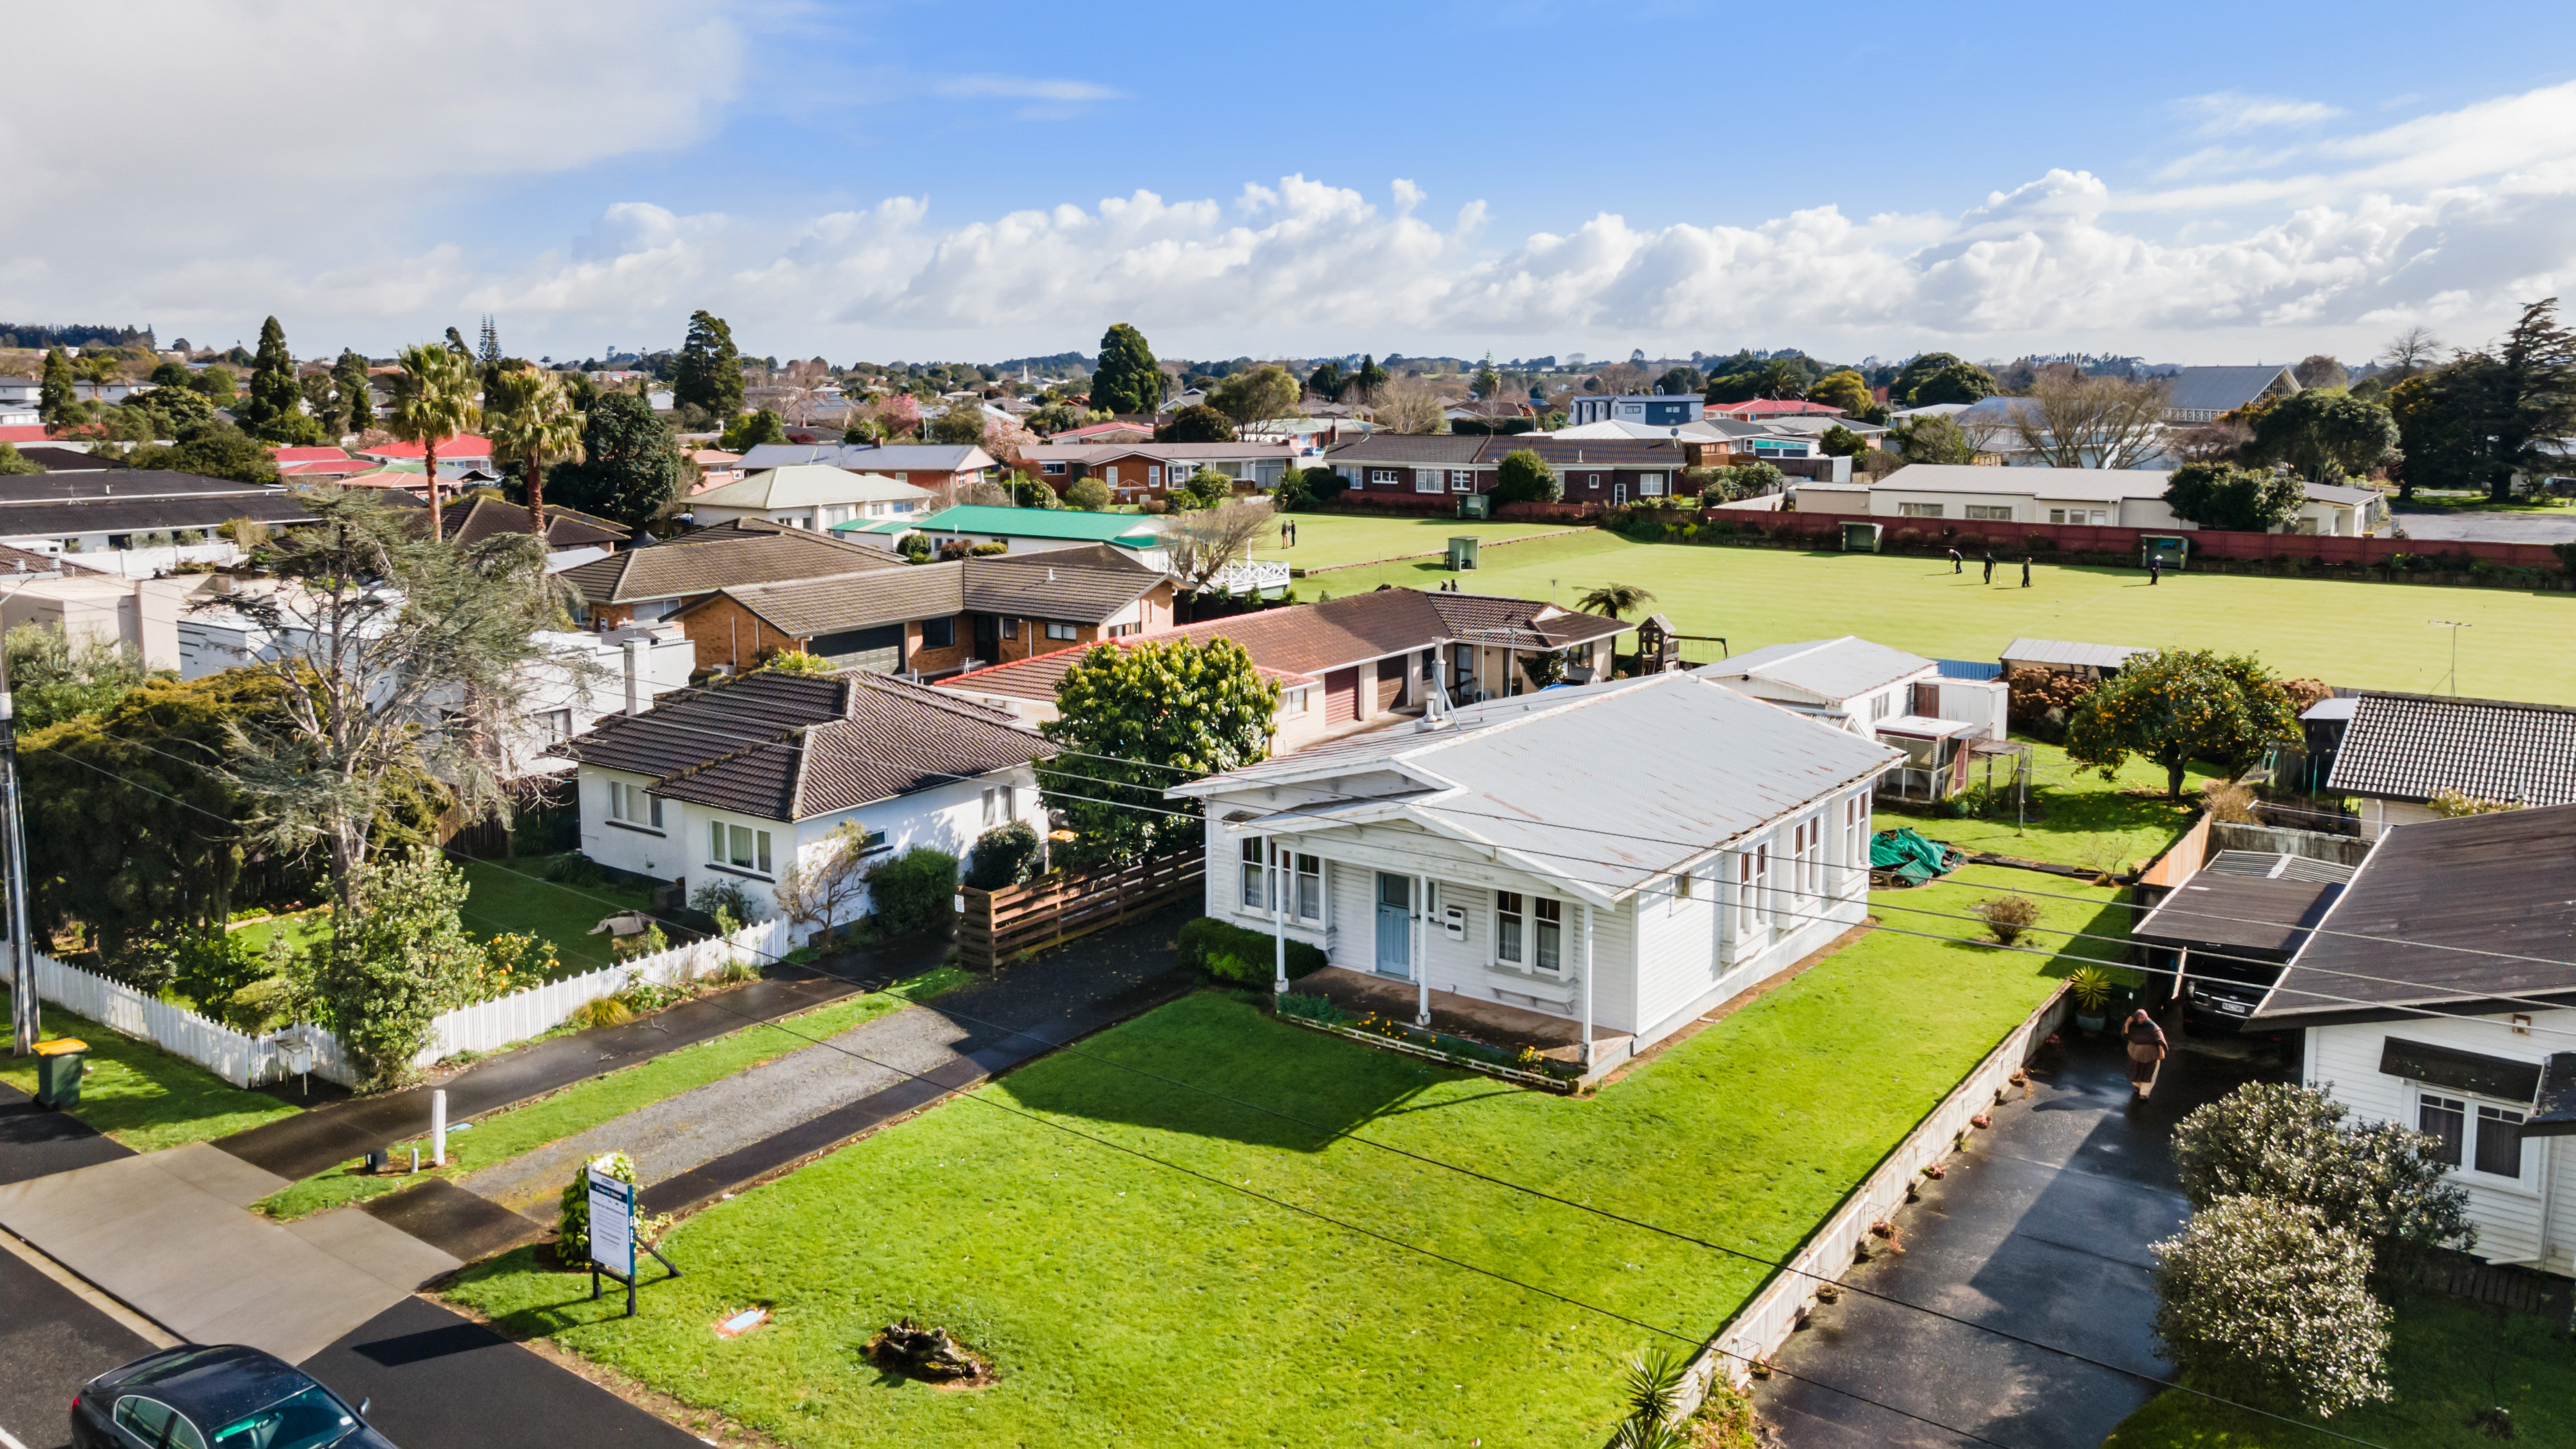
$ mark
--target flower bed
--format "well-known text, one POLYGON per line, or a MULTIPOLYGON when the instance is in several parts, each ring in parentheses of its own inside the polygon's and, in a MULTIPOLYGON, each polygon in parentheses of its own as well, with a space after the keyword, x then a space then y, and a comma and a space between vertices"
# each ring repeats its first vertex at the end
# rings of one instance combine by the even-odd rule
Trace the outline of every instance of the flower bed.
POLYGON ((1343 1011, 1323 996, 1292 993, 1274 999, 1278 1018, 1305 1027, 1440 1060, 1446 1064, 1553 1091, 1571 1092, 1580 1084, 1581 1068, 1556 1062, 1525 1046, 1515 1051, 1397 1021, 1374 1013, 1354 1014, 1343 1011))

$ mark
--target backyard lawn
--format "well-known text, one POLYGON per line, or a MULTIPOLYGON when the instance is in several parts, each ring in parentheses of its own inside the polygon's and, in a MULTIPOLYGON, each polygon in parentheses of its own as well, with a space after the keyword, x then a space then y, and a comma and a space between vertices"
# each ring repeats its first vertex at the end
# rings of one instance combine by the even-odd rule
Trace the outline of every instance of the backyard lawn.
MULTIPOLYGON (((460 915, 468 932, 480 938, 511 931, 531 934, 554 945, 559 965, 555 978, 582 974, 611 965, 610 936, 588 934, 603 917, 621 912, 647 910, 651 904, 646 893, 606 882, 577 886, 546 880, 545 873, 560 856, 525 856, 507 860, 464 859, 458 863, 471 889, 460 915)), ((271 933, 288 931, 290 945, 300 948, 310 944, 327 928, 327 914, 315 910, 234 927, 254 949, 265 949, 271 933)))
MULTIPOLYGON (((89 1044, 88 1069, 82 1083, 82 1100, 71 1115, 137 1152, 148 1152, 229 1135, 293 1113, 299 1109, 263 1094, 237 1089, 190 1062, 49 1005, 43 1013, 43 1040, 71 1035, 89 1044)), ((36 1087, 34 1058, 0 1057, 0 1081, 32 1095, 36 1087)))
MULTIPOLYGON (((2065 966, 2045 956, 1877 932, 1585 1100, 1533 1092, 1281 1024, 1225 994, 1190 996, 982 1089, 695 1217, 664 1244, 688 1276, 646 1286, 638 1319, 589 1300, 585 1276, 538 1271, 525 1249, 469 1272, 446 1291, 523 1335, 544 1336, 797 1446, 1212 1444, 1558 1445, 1600 1442, 1618 1416, 1621 1361, 1662 1341, 1646 1330, 1233 1192, 1238 1186, 1698 1340, 1716 1328, 1763 1279, 1762 1267, 1353 1143, 1345 1130, 1770 1257, 1790 1251, 1959 1078, 2046 995, 2065 966), (950 1328, 996 1361, 1000 1381, 979 1393, 943 1393, 878 1373, 856 1350, 876 1329, 905 1314, 950 1328), (754 1305, 772 1312, 767 1326, 725 1342, 713 1324, 754 1305), (1197 1178, 1041 1125, 1050 1122, 1208 1175, 1197 1178), (1189 1089, 1183 1082, 1295 1116, 1294 1122, 1189 1089)), ((1904 904, 1954 910, 2029 875, 1977 868, 1904 896, 1904 904)), ((2051 924, 2094 925, 2109 893, 2050 883, 2078 900, 2044 902, 2051 924)))
MULTIPOLYGON (((2483 1449, 2501 1442, 2474 1419, 2478 1412, 2499 1406, 2511 1411, 2512 1442, 2535 1445, 2576 1444, 2576 1354, 2564 1325, 2529 1313, 2514 1313, 2458 1299, 2417 1296, 2398 1300, 2389 1368, 2395 1399, 2338 1414, 2329 1424, 2334 1433, 2372 1444, 2419 1449, 2483 1449)), ((2325 1449, 2350 1441, 2211 1404, 2170 1389, 2127 1418, 2104 1443, 2103 1449, 2325 1449)))
MULTIPOLYGON (((2031 590, 2019 589, 2017 570, 1998 569, 1995 585, 1983 585, 1975 565, 1957 576, 1939 559, 1629 541, 1598 529, 1492 550, 1477 573, 1453 576, 1436 560, 1336 572, 1298 583, 1300 599, 1368 591, 1383 583, 1427 588, 1455 578, 1463 588, 1571 604, 1584 591, 1610 581, 1646 586, 1682 633, 1725 636, 1734 652, 1775 643, 1851 634, 1934 657, 1992 661, 2015 636, 2120 644, 2249 650, 2286 675, 2320 677, 2331 684, 2448 693, 2453 631, 2430 621, 2459 621, 2459 694, 2576 705, 2576 653, 2563 645, 2576 623, 2576 594, 2191 573, 2172 574, 2155 587, 2138 570, 2037 565, 2031 590)), ((1694 663, 1716 660, 1717 645, 1691 642, 1683 650, 1694 663)))
MULTIPOLYGON (((2026 740, 2031 749, 2030 817, 2018 823, 2009 796, 1992 818, 1919 818, 1882 811, 1873 822, 1881 831, 1907 825, 1926 837, 1963 848, 2118 873, 2139 869, 2188 828, 2195 817, 2193 805, 2177 806, 2163 800, 2165 781, 2161 766, 2131 758, 2109 783, 2096 771, 2077 767, 2059 747, 2026 740)), ((2196 803, 2202 782, 2217 772, 2196 763, 2186 768, 2185 798, 2196 803)))
MULTIPOLYGON (((475 1120, 470 1130, 451 1132, 447 1168, 424 1170, 421 1176, 457 1177, 505 1161, 669 1097, 721 1079, 931 997, 974 978, 954 968, 943 967, 889 989, 848 998, 774 1024, 758 1024, 581 1083, 475 1120)), ((260 1211, 284 1221, 410 1187, 417 1177, 369 1175, 354 1161, 298 1181, 257 1204, 260 1211)), ((426 1137, 392 1144, 390 1154, 400 1159, 406 1146, 419 1145, 427 1159, 426 1137)))
POLYGON ((1423 518, 1394 515, 1332 514, 1286 514, 1297 525, 1298 541, 1293 548, 1279 548, 1275 527, 1254 545, 1257 558, 1282 559, 1301 569, 1336 567, 1425 553, 1444 554, 1449 537, 1472 534, 1491 544, 1559 532, 1582 525, 1566 522, 1523 523, 1438 517, 1423 518))

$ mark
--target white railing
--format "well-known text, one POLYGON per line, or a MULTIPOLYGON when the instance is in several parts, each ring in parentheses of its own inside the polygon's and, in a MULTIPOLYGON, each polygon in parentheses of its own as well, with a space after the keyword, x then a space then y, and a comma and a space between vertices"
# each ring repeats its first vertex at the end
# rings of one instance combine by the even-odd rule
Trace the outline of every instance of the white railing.
MULTIPOLYGON (((38 954, 38 996, 121 1034, 147 1041, 208 1069, 234 1086, 248 1088, 286 1077, 298 1043, 310 1053, 310 1074, 353 1086, 359 1074, 341 1044, 325 1028, 303 1023, 265 1039, 248 1036, 184 1008, 38 954)), ((711 974, 738 959, 766 966, 789 950, 787 922, 773 919, 598 970, 443 1013, 431 1021, 428 1043, 412 1061, 416 1069, 463 1051, 489 1052, 552 1030, 588 1002, 621 993, 640 980, 668 987, 711 974)))
POLYGON ((1679 1414, 1695 1411, 1714 1377, 1739 1385, 1748 1380, 1752 1361, 1768 1360, 1782 1348, 1808 1312, 1820 1282, 1837 1282, 1855 1263, 1876 1222, 1893 1221, 1906 1202, 1906 1190, 1924 1168, 1952 1156, 1956 1143, 1975 1130, 1971 1118, 1992 1111, 2014 1071, 2020 1070, 2067 1013, 2067 994, 2062 985, 1978 1064, 1879 1164, 1755 1297, 1720 1329, 1687 1373, 1679 1414))
POLYGON ((270 1042, 241 1033, 197 1013, 38 953, 36 957, 37 996, 121 1034, 150 1042, 203 1067, 237 1087, 249 1087, 270 1078, 275 1048, 270 1042))
POLYGON ((1239 595, 1286 588, 1291 580, 1290 565, 1283 561, 1242 560, 1230 564, 1208 577, 1203 591, 1222 591, 1239 595))
POLYGON ((71 572, 88 571, 126 578, 147 578, 176 568, 183 563, 208 563, 226 567, 240 561, 243 555, 234 543, 220 539, 202 543, 59 554, 58 562, 71 572))

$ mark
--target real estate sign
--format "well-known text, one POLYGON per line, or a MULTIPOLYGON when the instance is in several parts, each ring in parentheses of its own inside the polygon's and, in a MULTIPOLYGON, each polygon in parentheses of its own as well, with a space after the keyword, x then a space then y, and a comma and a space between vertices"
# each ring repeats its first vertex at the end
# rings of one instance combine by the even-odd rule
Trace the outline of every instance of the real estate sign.
POLYGON ((587 1166, 590 1258, 599 1267, 623 1279, 632 1281, 636 1268, 634 1223, 635 1185, 610 1176, 595 1162, 587 1166))

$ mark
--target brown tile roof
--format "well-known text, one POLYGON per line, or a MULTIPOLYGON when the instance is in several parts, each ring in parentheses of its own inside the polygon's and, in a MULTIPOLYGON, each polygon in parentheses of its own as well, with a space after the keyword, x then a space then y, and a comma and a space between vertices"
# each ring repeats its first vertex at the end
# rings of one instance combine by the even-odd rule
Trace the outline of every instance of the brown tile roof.
POLYGON ((728 588, 682 612, 707 607, 718 597, 730 599, 791 638, 806 638, 893 623, 955 615, 965 608, 961 560, 824 578, 728 588))
POLYGON ((1001 712, 884 675, 854 669, 824 677, 755 673, 729 686, 675 692, 641 715, 609 717, 590 733, 557 747, 555 752, 590 766, 646 775, 656 795, 787 822, 840 811, 1046 757, 1054 747, 1001 712))
POLYGON ((590 604, 604 604, 687 597, 735 587, 907 567, 900 554, 811 532, 791 529, 775 533, 749 532, 719 540, 637 547, 564 571, 559 577, 571 582, 590 604))
MULTIPOLYGON (((792 638, 804 638, 904 621, 948 616, 968 611, 1099 624, 1163 583, 1166 576, 1111 547, 1097 545, 1022 555, 973 558, 813 579, 736 587, 717 591, 792 638)), ((691 610, 708 606, 712 598, 688 606, 691 610)))
MULTIPOLYGON (((449 506, 441 510, 442 525, 448 540, 469 545, 498 533, 528 533, 530 529, 526 506, 478 496, 466 507, 449 506)), ((549 504, 546 509, 548 547, 559 549, 600 545, 615 546, 631 540, 633 530, 617 522, 549 504)))
POLYGON ((1327 463, 1394 466, 1494 467, 1509 453, 1522 449, 1534 451, 1560 470, 1583 467, 1677 470, 1688 463, 1680 442, 1672 439, 1553 439, 1524 436, 1395 435, 1377 434, 1332 448, 1327 455, 1327 463))
POLYGON ((964 607, 980 612, 1100 624, 1163 584, 1167 575, 1113 546, 1098 544, 963 560, 964 607))
POLYGON ((1330 448, 1326 462, 1399 466, 1414 465, 1460 467, 1479 465, 1490 466, 1502 456, 1500 452, 1487 459, 1483 452, 1485 445, 1496 440, 1487 437, 1451 435, 1374 434, 1330 448))

